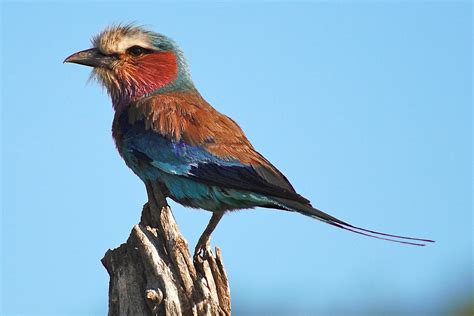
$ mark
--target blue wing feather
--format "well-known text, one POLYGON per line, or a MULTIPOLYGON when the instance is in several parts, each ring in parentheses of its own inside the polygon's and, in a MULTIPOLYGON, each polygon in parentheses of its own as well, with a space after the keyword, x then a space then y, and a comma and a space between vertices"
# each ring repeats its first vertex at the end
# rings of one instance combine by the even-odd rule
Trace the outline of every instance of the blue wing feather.
POLYGON ((182 177, 199 183, 224 189, 231 189, 257 193, 262 195, 280 197, 298 201, 306 204, 310 202, 295 192, 279 185, 279 183, 273 183, 261 176, 261 170, 257 171, 253 166, 242 163, 235 159, 224 159, 216 156, 209 152, 205 148, 188 144, 183 140, 177 141, 171 140, 151 130, 146 130, 139 123, 129 128, 123 138, 123 155, 130 167, 144 180, 153 180, 164 178, 163 174, 182 177))

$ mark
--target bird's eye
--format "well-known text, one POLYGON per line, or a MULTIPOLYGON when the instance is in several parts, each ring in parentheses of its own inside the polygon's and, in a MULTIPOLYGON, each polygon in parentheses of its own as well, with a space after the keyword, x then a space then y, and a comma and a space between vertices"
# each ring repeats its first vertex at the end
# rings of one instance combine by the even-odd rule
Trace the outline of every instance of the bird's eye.
POLYGON ((132 56, 137 57, 145 54, 150 52, 150 50, 144 48, 139 46, 133 46, 127 49, 127 53, 132 56))

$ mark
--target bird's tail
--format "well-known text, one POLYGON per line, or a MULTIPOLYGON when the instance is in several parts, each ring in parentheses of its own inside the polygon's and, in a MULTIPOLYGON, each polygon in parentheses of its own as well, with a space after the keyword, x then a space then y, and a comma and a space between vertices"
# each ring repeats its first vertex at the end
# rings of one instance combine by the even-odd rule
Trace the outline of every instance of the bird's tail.
POLYGON ((366 236, 383 240, 417 246, 424 246, 428 243, 434 242, 433 240, 401 236, 384 233, 371 230, 359 227, 349 224, 330 215, 320 210, 296 201, 289 200, 282 198, 274 198, 281 208, 282 207, 290 211, 294 211, 319 220, 342 229, 366 236))

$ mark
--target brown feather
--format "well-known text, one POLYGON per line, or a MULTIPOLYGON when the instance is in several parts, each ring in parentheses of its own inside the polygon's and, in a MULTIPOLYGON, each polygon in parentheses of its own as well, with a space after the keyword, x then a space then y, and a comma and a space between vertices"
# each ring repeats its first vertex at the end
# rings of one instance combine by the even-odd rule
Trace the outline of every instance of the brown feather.
POLYGON ((246 164, 256 164, 275 169, 268 161, 255 150, 240 127, 230 118, 220 113, 207 103, 198 93, 193 91, 185 93, 181 92, 172 92, 148 97, 130 105, 128 111, 129 123, 133 124, 138 121, 144 121, 146 127, 174 140, 183 140, 192 145, 200 145, 216 156, 226 159, 237 159, 246 164))

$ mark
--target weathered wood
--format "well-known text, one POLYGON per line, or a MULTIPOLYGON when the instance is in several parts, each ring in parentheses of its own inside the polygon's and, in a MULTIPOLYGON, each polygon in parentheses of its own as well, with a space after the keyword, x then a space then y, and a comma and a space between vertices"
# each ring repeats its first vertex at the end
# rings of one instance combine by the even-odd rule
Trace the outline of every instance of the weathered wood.
POLYGON ((217 247, 215 256, 209 248, 197 260, 193 261, 190 255, 187 242, 181 234, 171 211, 159 187, 151 184, 147 184, 148 203, 144 205, 140 223, 134 226, 127 242, 115 249, 107 251, 102 261, 110 276, 109 291, 109 315, 231 315, 230 291, 220 251, 217 247))

